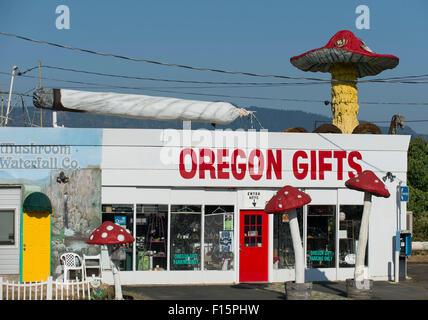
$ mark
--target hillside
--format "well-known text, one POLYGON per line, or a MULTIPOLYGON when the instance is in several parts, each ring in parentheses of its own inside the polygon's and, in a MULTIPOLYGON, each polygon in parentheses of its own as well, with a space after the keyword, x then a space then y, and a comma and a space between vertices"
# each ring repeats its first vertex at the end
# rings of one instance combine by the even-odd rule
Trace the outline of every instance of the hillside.
MULTIPOLYGON (((210 130, 217 129, 242 129, 246 130, 251 128, 260 129, 260 124, 267 130, 275 132, 280 132, 288 128, 297 127, 302 127, 311 132, 317 127, 324 123, 331 123, 331 119, 320 114, 310 113, 299 111, 272 109, 255 107, 249 107, 248 110, 254 111, 257 118, 252 120, 248 117, 243 118, 239 118, 229 125, 218 125, 214 128, 211 124, 192 122, 192 129, 196 129, 205 128, 210 130)), ((183 127, 182 121, 168 121, 146 120, 134 119, 111 116, 96 115, 67 112, 57 112, 58 125, 74 128, 147 128, 158 129, 173 128, 178 129, 183 127)), ((34 108, 28 108, 28 114, 21 110, 15 109, 11 114, 10 126, 24 126, 24 114, 27 119, 33 119, 33 112, 34 108)), ((52 127, 52 112, 44 109, 43 114, 43 120, 44 126, 52 127)), ((408 134, 414 137, 421 136, 406 125, 404 130, 399 129, 399 134, 408 134)), ((38 125, 40 124, 39 114, 40 110, 37 111, 34 123, 38 125)), ((388 133, 389 125, 387 126, 379 126, 383 133, 388 133)), ((422 137, 427 138, 427 135, 421 135, 422 137)), ((363 119, 359 122, 366 122, 363 119)))

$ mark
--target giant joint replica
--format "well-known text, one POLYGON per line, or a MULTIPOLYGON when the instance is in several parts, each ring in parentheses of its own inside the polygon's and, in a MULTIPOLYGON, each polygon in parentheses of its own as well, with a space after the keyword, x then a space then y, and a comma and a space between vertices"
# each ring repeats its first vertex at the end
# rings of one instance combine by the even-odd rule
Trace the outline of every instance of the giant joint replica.
POLYGON ((229 124, 239 117, 248 116, 253 112, 234 106, 233 104, 225 102, 215 102, 191 100, 163 97, 150 96, 137 94, 127 94, 107 92, 95 92, 49 88, 39 88, 34 91, 33 96, 33 103, 35 107, 55 111, 61 111, 118 116, 129 118, 158 120, 167 121, 186 121, 205 122, 215 124, 229 124))
POLYGON ((393 69, 398 65, 399 61, 398 57, 391 55, 373 53, 362 40, 356 37, 351 31, 344 30, 336 33, 324 47, 312 50, 297 56, 291 58, 290 61, 294 66, 304 71, 331 73, 331 98, 332 124, 336 127, 343 133, 363 133, 359 124, 357 117, 359 108, 357 91, 357 79, 363 77, 376 75, 387 69, 393 69))

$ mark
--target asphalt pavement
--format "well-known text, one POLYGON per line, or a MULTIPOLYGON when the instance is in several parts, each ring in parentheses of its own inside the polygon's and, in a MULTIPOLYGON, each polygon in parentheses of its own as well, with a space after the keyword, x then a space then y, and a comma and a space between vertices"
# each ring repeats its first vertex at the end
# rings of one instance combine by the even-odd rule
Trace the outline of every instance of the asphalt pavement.
MULTIPOLYGON (((283 283, 273 283, 271 284, 246 284, 224 285, 189 285, 129 286, 122 286, 125 295, 127 294, 132 295, 134 299, 151 300, 259 300, 285 300, 285 288, 283 283)), ((388 281, 375 281, 373 284, 373 293, 372 300, 428 300, 428 263, 408 263, 408 275, 409 279, 401 280, 397 283, 388 281)), ((351 300, 346 295, 346 285, 344 281, 325 281, 321 282, 313 282, 312 296, 311 300, 351 300)))

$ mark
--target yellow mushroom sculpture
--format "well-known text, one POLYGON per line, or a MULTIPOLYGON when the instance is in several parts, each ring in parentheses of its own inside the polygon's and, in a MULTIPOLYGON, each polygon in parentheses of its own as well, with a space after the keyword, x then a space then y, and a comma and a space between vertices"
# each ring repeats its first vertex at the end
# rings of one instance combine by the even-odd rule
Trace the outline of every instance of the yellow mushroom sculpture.
POLYGON ((343 30, 335 34, 324 47, 312 50, 295 57, 290 58, 290 62, 296 67, 303 71, 322 72, 327 72, 331 73, 331 108, 333 117, 332 124, 339 128, 342 133, 352 133, 359 124, 357 117, 358 111, 357 79, 363 77, 376 75, 386 69, 393 69, 399 64, 399 58, 393 55, 377 54, 372 52, 361 39, 357 38, 351 31, 343 30))

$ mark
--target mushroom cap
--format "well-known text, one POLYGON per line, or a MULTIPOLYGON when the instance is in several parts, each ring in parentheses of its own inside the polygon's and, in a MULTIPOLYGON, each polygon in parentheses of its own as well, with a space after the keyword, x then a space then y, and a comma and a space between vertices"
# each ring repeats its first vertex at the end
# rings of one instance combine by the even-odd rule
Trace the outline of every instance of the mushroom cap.
POLYGON ((345 182, 346 187, 355 190, 361 191, 368 192, 375 196, 388 198, 390 195, 389 191, 386 188, 384 184, 371 170, 366 170, 358 175, 350 179, 345 182))
POLYGON ((286 212, 303 206, 311 202, 310 196, 303 192, 291 186, 287 185, 279 190, 269 201, 266 205, 264 211, 269 214, 286 212))
POLYGON ((129 233, 128 231, 120 226, 109 221, 106 221, 93 231, 86 242, 86 243, 91 244, 105 245, 116 244, 122 244, 132 242, 135 240, 129 233))
POLYGON ((357 75, 360 78, 378 74, 384 70, 395 68, 399 62, 399 58, 393 55, 377 54, 372 52, 361 39, 357 38, 351 31, 343 30, 335 34, 324 47, 312 50, 297 56, 290 58, 290 62, 296 67, 304 71, 321 72, 330 72, 332 63, 356 63, 357 75))

